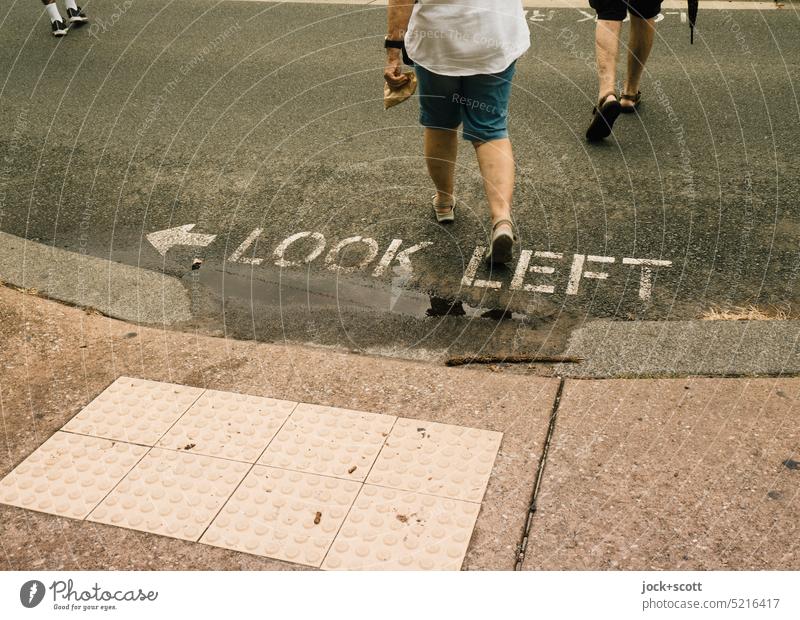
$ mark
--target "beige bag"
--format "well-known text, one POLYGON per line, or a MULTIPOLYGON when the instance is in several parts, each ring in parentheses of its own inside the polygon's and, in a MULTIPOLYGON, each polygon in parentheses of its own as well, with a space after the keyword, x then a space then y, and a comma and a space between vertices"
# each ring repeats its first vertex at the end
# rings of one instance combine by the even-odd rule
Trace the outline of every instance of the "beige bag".
POLYGON ((402 86, 392 89, 388 83, 384 82, 384 110, 388 109, 404 101, 409 98, 415 93, 417 85, 416 75, 412 69, 403 73, 409 78, 402 86))

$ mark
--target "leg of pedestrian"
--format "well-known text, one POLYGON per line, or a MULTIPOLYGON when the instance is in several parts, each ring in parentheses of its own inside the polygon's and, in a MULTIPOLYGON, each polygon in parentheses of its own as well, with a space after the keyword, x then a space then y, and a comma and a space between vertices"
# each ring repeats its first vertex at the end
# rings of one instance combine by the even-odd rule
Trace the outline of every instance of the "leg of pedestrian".
POLYGON ((67 20, 70 26, 80 27, 86 24, 89 20, 81 8, 81 7, 76 4, 75 0, 65 0, 66 11, 67 15, 67 20))
POLYGON ((631 14, 629 46, 627 58, 627 74, 620 97, 620 101, 623 112, 633 112, 640 102, 640 82, 645 66, 653 45, 655 29, 655 22, 654 18, 647 19, 631 14))
POLYGON ((596 54, 596 64, 598 75, 599 91, 598 100, 607 94, 611 94, 610 100, 616 99, 615 93, 616 79, 616 69, 622 21, 598 19, 596 26, 595 40, 596 54))
POLYGON ((45 7, 51 24, 51 30, 54 37, 64 37, 68 32, 68 27, 64 20, 60 14, 55 0, 44 0, 45 7))
MULTIPOLYGON (((457 155, 456 129, 463 124, 463 137, 474 144, 485 186, 493 223, 492 241, 487 256, 494 262, 508 263, 512 258, 513 225, 510 219, 510 208, 514 179, 514 163, 507 128, 508 103, 516 61, 530 46, 530 34, 520 0, 513 0, 466 6, 456 3, 415 2, 412 6, 407 0, 388 0, 386 47, 404 46, 416 69, 421 124, 425 129, 425 157, 428 170, 435 186, 434 209, 438 222, 453 220, 455 163, 457 155), (442 32, 460 36, 439 36, 442 32)), ((383 73, 388 82, 395 80, 399 70, 397 54, 389 49, 389 70, 383 73)))
POLYGON ((598 102, 593 111, 593 116, 589 127, 586 132, 587 141, 593 142, 601 140, 611 134, 613 125, 621 110, 620 104, 616 95, 616 68, 622 20, 625 13, 623 4, 622 15, 618 20, 616 12, 611 19, 602 19, 599 11, 596 27, 595 41, 596 45, 596 64, 598 76, 599 91, 598 102))
POLYGON ((492 262, 504 264, 511 261, 514 236, 511 215, 511 207, 515 178, 515 167, 511 142, 508 137, 487 142, 473 142, 479 164, 491 215, 492 227, 491 258, 492 262))
POLYGON ((511 206, 515 177, 515 168, 511 140, 506 138, 485 142, 475 142, 474 145, 482 176, 493 225, 501 220, 509 220, 511 216, 511 206))
POLYGON ((487 257, 494 263, 504 264, 512 261, 514 237, 511 208, 515 177, 515 164, 508 129, 509 104, 516 63, 512 63, 499 73, 464 77, 462 86, 464 98, 462 109, 464 138, 472 143, 475 149, 484 185, 492 223, 490 248, 487 257))
POLYGON ((438 221, 451 221, 455 218, 453 212, 454 204, 454 184, 455 168, 458 146, 458 136, 457 129, 440 129, 427 126, 424 130, 424 154, 428 172, 434 184, 436 191, 434 198, 434 207, 438 221))

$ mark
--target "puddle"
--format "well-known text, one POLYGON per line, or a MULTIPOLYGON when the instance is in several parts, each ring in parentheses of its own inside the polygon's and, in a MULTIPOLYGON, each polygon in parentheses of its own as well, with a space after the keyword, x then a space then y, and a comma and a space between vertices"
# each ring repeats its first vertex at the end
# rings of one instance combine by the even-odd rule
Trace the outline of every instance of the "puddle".
POLYGON ((487 319, 493 321, 525 321, 525 315, 502 308, 489 308, 474 306, 462 301, 442 298, 399 287, 380 287, 351 278, 334 275, 323 277, 310 272, 302 273, 277 270, 270 272, 260 268, 257 274, 248 270, 244 273, 231 270, 220 270, 205 266, 191 270, 183 279, 188 288, 198 282, 224 299, 236 298, 256 305, 278 308, 283 312, 320 310, 328 308, 340 310, 366 310, 424 319, 431 317, 464 317, 468 319, 487 319))
POLYGON ((553 355, 562 351, 576 318, 561 312, 553 317, 535 317, 506 309, 474 305, 459 299, 449 299, 386 283, 364 280, 349 274, 303 272, 232 265, 219 266, 205 262, 199 268, 186 272, 182 279, 192 298, 193 322, 185 328, 227 337, 265 342, 288 342, 389 357, 438 362, 460 355, 510 356, 515 355, 553 355))

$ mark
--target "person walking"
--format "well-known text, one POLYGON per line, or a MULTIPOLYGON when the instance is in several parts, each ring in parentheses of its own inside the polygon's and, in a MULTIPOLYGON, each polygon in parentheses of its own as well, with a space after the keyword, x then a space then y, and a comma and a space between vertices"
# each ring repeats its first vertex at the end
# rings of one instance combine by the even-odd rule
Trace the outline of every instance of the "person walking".
POLYGON ((462 126, 462 138, 472 143, 477 156, 491 216, 492 228, 487 259, 500 264, 511 262, 515 238, 511 207, 515 176, 515 164, 507 127, 509 99, 516 60, 530 47, 530 35, 520 0, 399 0, 388 0, 388 30, 385 42, 387 57, 384 78, 391 88, 401 87, 409 78, 402 73, 403 53, 414 63, 418 84, 421 124, 424 128, 424 155, 428 172, 436 189, 433 199, 434 214, 438 222, 453 222, 457 203, 454 185, 458 143, 458 127, 462 126))
POLYGON ((65 4, 66 8, 66 19, 62 18, 55 0, 43 0, 51 25, 52 34, 56 37, 64 37, 68 32, 70 26, 82 26, 89 21, 87 17, 78 5, 76 5, 75 0, 66 0, 65 4))
POLYGON ((614 123, 620 113, 633 113, 638 107, 641 100, 640 83, 645 65, 653 45, 655 29, 655 19, 661 9, 661 0, 589 0, 590 5, 597 13, 595 38, 596 62, 599 86, 598 104, 594 108, 591 122, 586 132, 586 139, 591 142, 597 142, 611 134, 614 123), (628 13, 630 14, 630 31, 627 58, 627 74, 620 96, 616 92, 616 67, 622 23, 628 13))

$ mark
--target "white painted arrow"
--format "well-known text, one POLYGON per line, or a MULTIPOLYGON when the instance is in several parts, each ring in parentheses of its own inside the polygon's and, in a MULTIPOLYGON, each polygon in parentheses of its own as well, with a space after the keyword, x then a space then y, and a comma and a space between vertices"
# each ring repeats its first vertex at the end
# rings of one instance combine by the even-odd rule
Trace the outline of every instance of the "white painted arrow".
POLYGON ((190 233, 196 224, 188 224, 150 233, 145 237, 163 257, 169 249, 177 245, 205 247, 214 241, 217 235, 211 234, 190 233))

